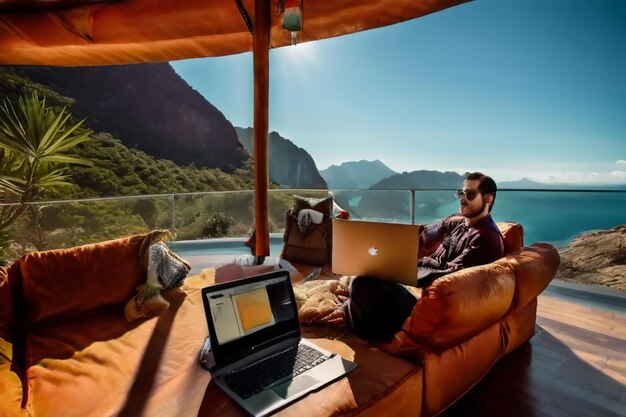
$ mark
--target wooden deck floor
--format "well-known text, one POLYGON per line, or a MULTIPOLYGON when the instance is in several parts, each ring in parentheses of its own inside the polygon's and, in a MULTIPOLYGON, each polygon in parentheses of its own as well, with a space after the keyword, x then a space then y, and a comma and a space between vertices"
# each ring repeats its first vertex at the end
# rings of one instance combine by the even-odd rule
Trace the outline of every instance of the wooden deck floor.
POLYGON ((584 299, 572 300, 547 291, 539 299, 536 335, 516 351, 496 364, 486 377, 465 396, 442 414, 443 417, 501 416, 512 417, 626 417, 626 313, 626 298, 613 298, 606 309, 593 308, 607 301, 606 297, 584 294, 584 299))

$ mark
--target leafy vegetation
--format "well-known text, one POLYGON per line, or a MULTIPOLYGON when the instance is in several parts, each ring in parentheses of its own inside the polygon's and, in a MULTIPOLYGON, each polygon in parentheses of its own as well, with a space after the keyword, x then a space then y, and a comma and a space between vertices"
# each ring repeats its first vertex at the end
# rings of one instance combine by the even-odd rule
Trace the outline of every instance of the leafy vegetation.
MULTIPOLYGON (((29 97, 19 97, 16 108, 10 100, 5 99, 0 107, 0 201, 13 204, 0 206, 0 231, 4 231, 16 221, 28 208, 28 204, 45 191, 51 192, 69 184, 67 172, 67 167, 74 165, 89 165, 89 162, 70 154, 71 149, 89 139, 90 130, 78 130, 83 122, 74 123, 70 122, 70 114, 63 108, 59 112, 47 106, 45 98, 39 98, 37 92, 33 92, 29 97)), ((5 253, 0 254, 3 258, 5 253)))
POLYGON ((82 198, 133 195, 143 195, 234 190, 248 189, 252 187, 253 179, 252 163, 248 160, 244 168, 236 170, 232 175, 218 169, 198 168, 191 166, 181 167, 168 160, 155 160, 144 152, 124 146, 121 141, 106 133, 97 133, 91 136, 93 140, 78 147, 76 151, 79 156, 94 162, 92 167, 77 167, 72 170, 72 177, 76 185, 71 192, 64 190, 65 194, 50 195, 53 199, 66 198, 82 198))
POLYGON ((234 219, 220 212, 216 212, 211 214, 206 222, 204 227, 202 231, 202 237, 207 238, 214 238, 227 236, 229 230, 234 224, 234 219))
POLYGON ((7 227, 25 210, 25 204, 37 197, 42 191, 51 191, 59 187, 69 185, 66 168, 71 165, 89 165, 88 161, 71 155, 69 151, 77 145, 88 140, 91 131, 87 130, 78 131, 82 121, 75 124, 67 123, 71 115, 63 109, 57 113, 46 105, 45 98, 40 99, 35 91, 31 96, 26 98, 19 97, 17 110, 10 101, 5 99, 0 107, 0 154, 2 158, 0 164, 0 193, 4 202, 16 202, 20 203, 13 210, 9 210, 0 222, 0 229, 7 227))

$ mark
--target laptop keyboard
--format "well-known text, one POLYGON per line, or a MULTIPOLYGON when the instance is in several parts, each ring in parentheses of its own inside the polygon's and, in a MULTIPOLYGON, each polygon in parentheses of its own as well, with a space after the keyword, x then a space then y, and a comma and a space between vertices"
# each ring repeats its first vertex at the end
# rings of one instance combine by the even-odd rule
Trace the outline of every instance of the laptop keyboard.
POLYGON ((290 348, 278 354, 263 360, 243 369, 227 374, 224 379, 229 388, 239 395, 242 399, 246 399, 262 391, 266 387, 283 378, 290 375, 295 376, 310 369, 315 366, 323 362, 327 359, 322 353, 306 345, 301 344, 290 348))

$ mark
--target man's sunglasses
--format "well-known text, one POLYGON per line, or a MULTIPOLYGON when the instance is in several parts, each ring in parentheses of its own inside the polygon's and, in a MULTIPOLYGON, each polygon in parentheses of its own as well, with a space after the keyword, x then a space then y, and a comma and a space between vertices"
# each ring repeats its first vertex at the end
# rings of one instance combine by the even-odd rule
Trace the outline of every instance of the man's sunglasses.
POLYGON ((460 189, 457 189, 455 193, 456 197, 460 200, 464 195, 468 201, 473 201, 478 194, 482 192, 481 191, 473 189, 464 190, 460 189))

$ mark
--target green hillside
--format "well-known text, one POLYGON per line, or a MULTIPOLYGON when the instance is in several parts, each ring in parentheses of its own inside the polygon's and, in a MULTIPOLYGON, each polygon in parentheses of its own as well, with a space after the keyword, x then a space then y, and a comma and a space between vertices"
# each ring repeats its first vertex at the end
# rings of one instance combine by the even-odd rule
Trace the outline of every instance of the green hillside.
MULTIPOLYGON (((87 168, 83 167, 73 168, 68 170, 77 186, 61 189, 45 195, 41 198, 47 200, 137 195, 250 189, 253 185, 253 178, 251 161, 247 161, 244 168, 236 170, 232 175, 218 169, 198 168, 191 166, 179 166, 170 160, 156 159, 141 151, 128 148, 119 140, 104 132, 97 132, 92 135, 92 140, 77 147, 75 154, 92 162, 94 166, 87 168)), ((53 107, 67 107, 71 113, 75 99, 66 97, 42 85, 34 83, 26 78, 19 76, 7 68, 0 68, 0 100, 9 97, 12 101, 25 92, 36 91, 47 99, 47 104, 53 107)), ((88 117, 84 127, 91 127, 88 117)), ((172 144, 172 153, 176 147, 172 144)))

